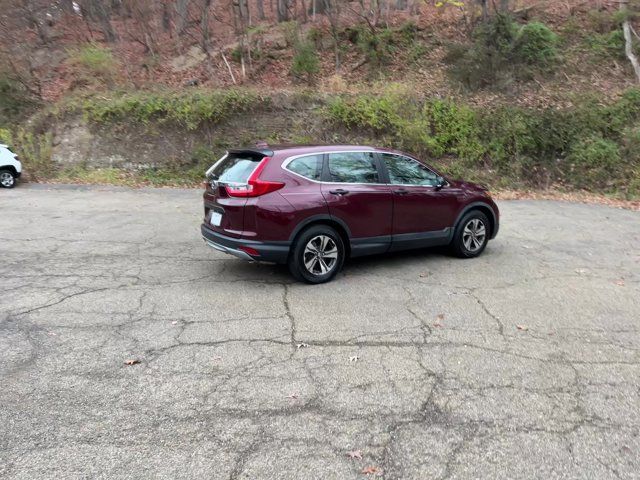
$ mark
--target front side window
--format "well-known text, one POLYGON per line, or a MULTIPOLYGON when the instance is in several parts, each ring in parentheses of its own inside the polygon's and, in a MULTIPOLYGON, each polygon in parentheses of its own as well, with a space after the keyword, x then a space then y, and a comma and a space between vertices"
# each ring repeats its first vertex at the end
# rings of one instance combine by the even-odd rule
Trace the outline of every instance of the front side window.
POLYGON ((378 183, 379 181, 376 162, 373 152, 347 152, 345 153, 330 153, 328 162, 330 181, 342 183, 378 183))
POLYGON ((298 174, 308 179, 315 180, 320 180, 322 168, 322 155, 311 155, 297 158, 286 165, 286 169, 298 174))
POLYGON ((382 154, 382 157, 387 167, 391 184, 434 186, 438 185, 438 175, 431 171, 424 165, 412 159, 400 155, 388 154, 382 154))

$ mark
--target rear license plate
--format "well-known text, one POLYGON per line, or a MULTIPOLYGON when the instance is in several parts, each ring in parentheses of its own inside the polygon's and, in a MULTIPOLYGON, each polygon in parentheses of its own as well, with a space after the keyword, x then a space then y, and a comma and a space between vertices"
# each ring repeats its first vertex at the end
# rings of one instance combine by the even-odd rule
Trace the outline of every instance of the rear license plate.
POLYGON ((211 214, 210 224, 217 227, 221 225, 222 214, 218 212, 212 211, 211 214))

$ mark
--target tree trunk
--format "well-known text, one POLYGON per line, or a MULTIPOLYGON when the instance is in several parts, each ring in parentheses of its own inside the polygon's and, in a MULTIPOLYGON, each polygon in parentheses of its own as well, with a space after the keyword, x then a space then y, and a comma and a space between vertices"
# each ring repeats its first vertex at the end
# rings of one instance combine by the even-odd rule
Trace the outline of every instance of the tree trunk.
POLYGON ((111 8, 110 2, 106 0, 83 0, 82 5, 90 18, 99 24, 107 42, 113 42, 118 38, 111 24, 110 18, 111 8))
POLYGON ((290 20, 289 19, 289 1, 287 0, 277 0, 277 16, 278 22, 282 22, 290 20))
POLYGON ((171 27, 171 14, 168 0, 164 0, 162 4, 162 25, 163 29, 165 32, 169 32, 171 27))
POLYGON ((258 17, 260 20, 264 20, 265 19, 264 6, 264 1, 262 0, 257 0, 257 7, 258 17))
POLYGON ((209 51, 210 34, 209 27, 209 11, 212 1, 213 0, 202 0, 202 9, 200 23, 201 29, 202 43, 202 47, 204 51, 208 53, 209 51))
MULTIPOLYGON (((631 64, 634 70, 638 82, 640 82, 640 64, 636 55, 633 50, 633 40, 632 36, 631 27, 627 16, 624 16, 623 27, 623 32, 625 40, 625 53, 631 64)), ((627 11, 629 0, 620 0, 620 7, 619 5, 620 11, 627 13, 627 11)))
POLYGON ((176 16, 176 32, 180 35, 184 32, 188 22, 188 14, 189 0, 176 0, 175 6, 176 16))

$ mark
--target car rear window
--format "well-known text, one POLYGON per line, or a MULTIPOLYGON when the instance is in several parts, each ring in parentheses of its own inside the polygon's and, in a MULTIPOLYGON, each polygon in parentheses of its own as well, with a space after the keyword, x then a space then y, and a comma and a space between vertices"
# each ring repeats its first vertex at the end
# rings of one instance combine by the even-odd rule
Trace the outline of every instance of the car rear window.
POLYGON ((238 183, 243 184, 247 182, 251 174, 259 164, 263 157, 255 155, 230 153, 216 164, 210 175, 210 179, 225 183, 238 183))

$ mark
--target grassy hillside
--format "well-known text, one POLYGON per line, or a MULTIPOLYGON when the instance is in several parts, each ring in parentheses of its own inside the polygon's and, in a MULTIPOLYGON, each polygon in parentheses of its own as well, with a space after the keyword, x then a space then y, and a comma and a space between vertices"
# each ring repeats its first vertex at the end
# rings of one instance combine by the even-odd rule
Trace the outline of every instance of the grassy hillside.
POLYGON ((39 181, 78 181, 183 185, 199 183, 203 169, 227 147, 262 140, 277 142, 356 142, 401 148, 421 156, 450 174, 477 180, 499 189, 548 189, 581 190, 627 198, 640 197, 640 92, 625 53, 621 21, 637 22, 634 1, 626 13, 605 2, 523 2, 507 2, 509 9, 489 8, 484 14, 478 2, 427 2, 414 7, 388 9, 377 16, 346 1, 339 12, 319 12, 315 18, 301 14, 280 23, 267 11, 265 17, 229 30, 221 5, 209 22, 217 27, 206 46, 199 42, 195 24, 186 25, 186 34, 156 23, 145 26, 144 16, 161 12, 112 10, 110 20, 115 36, 110 39, 92 18, 45 9, 52 20, 46 39, 34 40, 40 29, 20 24, 19 8, 10 9, 0 52, 0 140, 11 143, 25 161, 27 178, 39 181), (23 57, 7 57, 9 38, 32 42, 23 57), (153 28, 144 39, 134 34, 135 28, 153 28))

